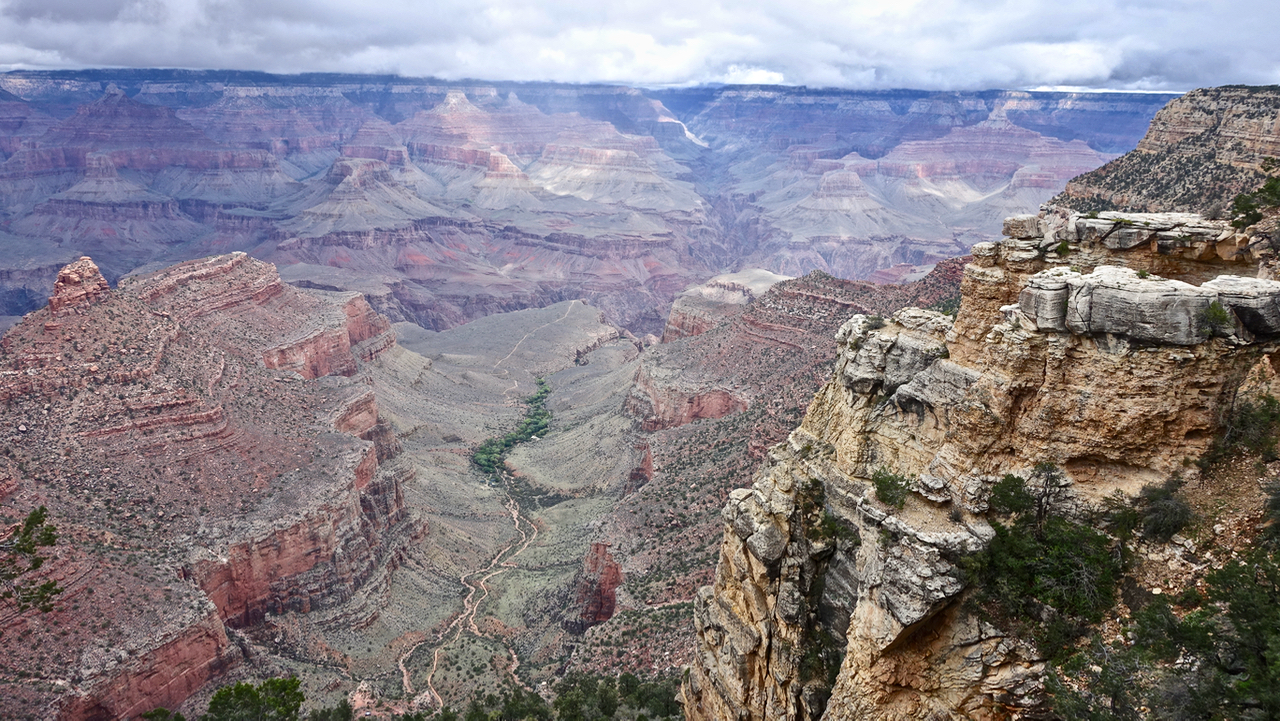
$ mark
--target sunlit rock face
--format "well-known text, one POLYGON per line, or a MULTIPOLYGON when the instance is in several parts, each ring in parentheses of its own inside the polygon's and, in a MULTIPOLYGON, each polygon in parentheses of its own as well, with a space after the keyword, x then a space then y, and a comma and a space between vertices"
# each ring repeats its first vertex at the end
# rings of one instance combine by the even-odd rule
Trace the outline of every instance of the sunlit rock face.
POLYGON ((1252 368, 1280 351, 1280 325, 1275 324, 1280 282, 1263 278, 1275 257, 1268 241, 1192 214, 1103 214, 1094 217, 1050 206, 1039 214, 1009 217, 1001 241, 973 246, 957 317, 909 307, 884 321, 857 313, 834 336, 840 352, 832 379, 815 397, 801 425, 769 452, 751 487, 734 491, 724 509, 724 536, 714 584, 700 590, 695 615, 699 650, 683 690, 686 714, 693 719, 734 718, 1002 718, 1036 714, 1042 705, 1044 661, 1035 647, 970 614, 957 558, 983 548, 994 533, 984 518, 991 486, 1006 473, 1026 473, 1039 462, 1054 463, 1066 473, 1073 508, 1159 481, 1208 450, 1223 415, 1252 368), (882 467, 911 477, 911 494, 901 510, 878 501, 870 479, 882 467))

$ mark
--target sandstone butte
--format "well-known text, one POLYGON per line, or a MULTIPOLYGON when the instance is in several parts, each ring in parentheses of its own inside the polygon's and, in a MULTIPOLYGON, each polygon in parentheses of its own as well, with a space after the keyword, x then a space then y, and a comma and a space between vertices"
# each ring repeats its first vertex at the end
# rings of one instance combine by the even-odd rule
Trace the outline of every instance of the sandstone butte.
POLYGON ((1093 217, 1048 205, 1041 213, 1006 219, 1003 241, 977 244, 963 277, 961 306, 956 318, 917 308, 902 309, 881 325, 856 314, 836 334, 839 356, 832 379, 818 392, 798 428, 768 452, 751 487, 733 491, 723 510, 723 539, 713 585, 698 590, 694 612, 698 646, 681 694, 688 719, 992 719, 1035 714, 1044 702, 1044 662, 1033 645, 969 614, 956 557, 982 548, 994 533, 984 517, 990 488, 1004 473, 1025 472, 1038 462, 1052 461, 1066 472, 1075 504, 1084 504, 1164 478, 1204 452, 1252 367, 1270 363, 1280 346, 1280 282, 1270 279, 1276 262, 1267 242, 1192 214, 1103 214, 1093 217), (800 671, 806 643, 822 630, 846 650, 832 686, 800 671), (912 492, 901 511, 878 501, 868 478, 881 467, 914 477, 912 492), (811 533, 824 507, 806 511, 806 498, 817 498, 858 540, 811 533), (1197 319, 1212 302, 1227 308, 1232 322, 1212 333, 1197 319))
POLYGON ((89 257, 62 268, 47 307, 31 313, 5 335, 0 350, 0 399, 6 408, 0 431, 0 492, 6 511, 46 505, 57 520, 61 541, 41 573, 66 589, 49 614, 0 606, 7 675, 22 670, 0 693, 0 717, 17 718, 39 709, 59 719, 131 718, 161 705, 175 707, 197 689, 234 668, 246 658, 234 632, 273 612, 318 610, 347 600, 359 589, 384 584, 401 548, 423 529, 406 514, 401 487, 414 471, 397 460, 398 442, 379 416, 378 400, 362 377, 364 365, 396 344, 390 325, 357 294, 299 290, 283 284, 273 266, 236 253, 181 264, 160 272, 127 278, 113 291, 89 257), (28 676, 53 682, 22 682, 28 676))

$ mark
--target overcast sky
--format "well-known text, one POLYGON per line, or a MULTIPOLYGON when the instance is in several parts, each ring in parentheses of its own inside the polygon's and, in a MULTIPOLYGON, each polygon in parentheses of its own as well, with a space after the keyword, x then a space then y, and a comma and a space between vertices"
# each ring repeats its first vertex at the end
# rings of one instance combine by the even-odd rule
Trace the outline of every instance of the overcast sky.
POLYGON ((339 71, 500 80, 606 81, 646 85, 710 83, 773 83, 862 88, 910 87, 932 89, 1029 88, 1049 86, 1166 90, 1232 83, 1280 84, 1280 2, 1273 0, 1188 1, 1184 0, 879 0, 722 2, 703 0, 364 0, 0 0, 0 69, 114 66, 251 69, 275 72, 339 71))

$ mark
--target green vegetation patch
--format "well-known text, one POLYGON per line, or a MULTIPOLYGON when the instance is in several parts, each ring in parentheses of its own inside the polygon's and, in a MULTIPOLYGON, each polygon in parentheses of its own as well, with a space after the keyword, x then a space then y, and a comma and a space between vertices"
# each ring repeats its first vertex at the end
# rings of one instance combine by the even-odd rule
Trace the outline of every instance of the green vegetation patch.
POLYGON ((537 389, 534 394, 525 399, 527 409, 525 417, 517 428, 503 436, 487 439, 472 453, 472 463, 490 477, 496 477, 503 464, 506 453, 517 444, 525 442, 546 431, 551 421, 551 412, 545 408, 545 400, 552 390, 543 378, 536 379, 537 389))
POLYGON ((975 593, 975 601, 1009 627, 1030 632, 1046 655, 1059 655, 1086 630, 1087 624, 1098 622, 1115 601, 1115 588, 1123 570, 1109 535, 1054 513, 1065 497, 1064 474, 1053 464, 1041 463, 1033 471, 1030 481, 1010 473, 994 486, 989 502, 992 512, 1006 518, 990 520, 995 535, 985 550, 959 560, 961 567, 975 593))
POLYGON ((1252 400, 1237 400, 1234 408, 1224 420, 1222 432, 1215 439, 1210 449, 1199 461, 1200 468, 1204 469, 1240 453, 1258 454, 1264 462, 1278 459, 1277 442, 1280 431, 1280 401, 1268 394, 1252 400))
POLYGON ((911 478, 901 474, 894 473, 885 468, 881 467, 873 473, 871 480, 875 490, 875 496, 879 501, 895 508, 903 508, 910 492, 911 478))

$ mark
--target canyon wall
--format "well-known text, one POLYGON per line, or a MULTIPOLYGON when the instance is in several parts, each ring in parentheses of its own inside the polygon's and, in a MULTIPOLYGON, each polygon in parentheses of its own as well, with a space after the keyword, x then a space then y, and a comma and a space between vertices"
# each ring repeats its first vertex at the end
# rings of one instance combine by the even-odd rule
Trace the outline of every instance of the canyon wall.
POLYGON ((670 302, 684 290, 722 272, 759 268, 790 276, 816 270, 863 279, 892 266, 913 266, 891 277, 918 276, 934 263, 996 236, 1002 216, 1044 201, 1077 174, 1133 147, 1164 96, 1003 92, 969 93, 818 91, 788 88, 648 91, 616 86, 567 86, 533 83, 446 83, 425 79, 349 76, 285 77, 247 73, 88 70, 73 72, 15 71, 0 78, 0 200, 12 252, 0 261, 0 296, 13 316, 39 307, 47 293, 50 263, 90 253, 111 282, 130 272, 212 254, 243 251, 282 267, 292 282, 322 289, 361 291, 387 317, 440 331, 491 314, 585 298, 637 335, 661 334, 670 302))
POLYGON ((1157 114, 1136 150, 1072 180, 1053 203, 1083 211, 1117 210, 1146 212, 1170 210, 1200 212, 1221 216, 1236 194, 1255 191, 1276 168, 1263 168, 1266 159, 1280 157, 1280 91, 1273 87, 1230 86, 1195 90, 1171 102, 1157 114))
POLYGON ((1279 282, 1249 277, 1274 254, 1265 239, 1242 235, 1223 222, 1182 214, 1103 214, 1095 219, 1052 206, 1037 216, 1016 216, 1005 221, 1005 240, 973 246, 957 317, 908 307, 883 321, 856 314, 836 334, 840 354, 833 374, 788 440, 770 449, 750 488, 735 490, 723 510, 724 532, 714 585, 700 589, 694 608, 698 649, 682 694, 689 719, 842 718, 998 718, 1034 716, 1042 707, 1044 658, 1034 645, 997 628, 965 606, 966 585, 959 559, 984 548, 995 533, 986 519, 990 489, 1005 473, 1028 474, 1038 462, 1062 468, 1069 507, 1081 509, 1118 490, 1133 494, 1144 484, 1161 481, 1205 451, 1251 368, 1280 349, 1279 282), (901 509, 879 501, 870 479, 880 471, 908 477, 910 493, 901 509))
POLYGON ((395 344, 390 325, 355 294, 296 290, 282 284, 274 267, 238 253, 188 262, 159 272, 128 278, 114 291, 87 256, 60 270, 49 304, 11 329, 0 344, 0 392, 15 422, 3 430, 6 455, 18 463, 7 468, 6 503, 19 507, 46 505, 68 542, 41 571, 66 589, 54 612, 3 612, 4 633, 35 632, 42 642, 9 658, 5 668, 56 683, 27 685, 22 692, 0 696, 5 715, 42 707, 50 719, 128 718, 161 705, 172 707, 240 662, 241 652, 227 630, 257 624, 265 614, 314 611, 343 603, 396 560, 404 541, 415 532, 401 490, 413 471, 396 457, 399 445, 381 424, 376 395, 355 375, 395 344), (48 631, 81 618, 75 635, 48 631))

